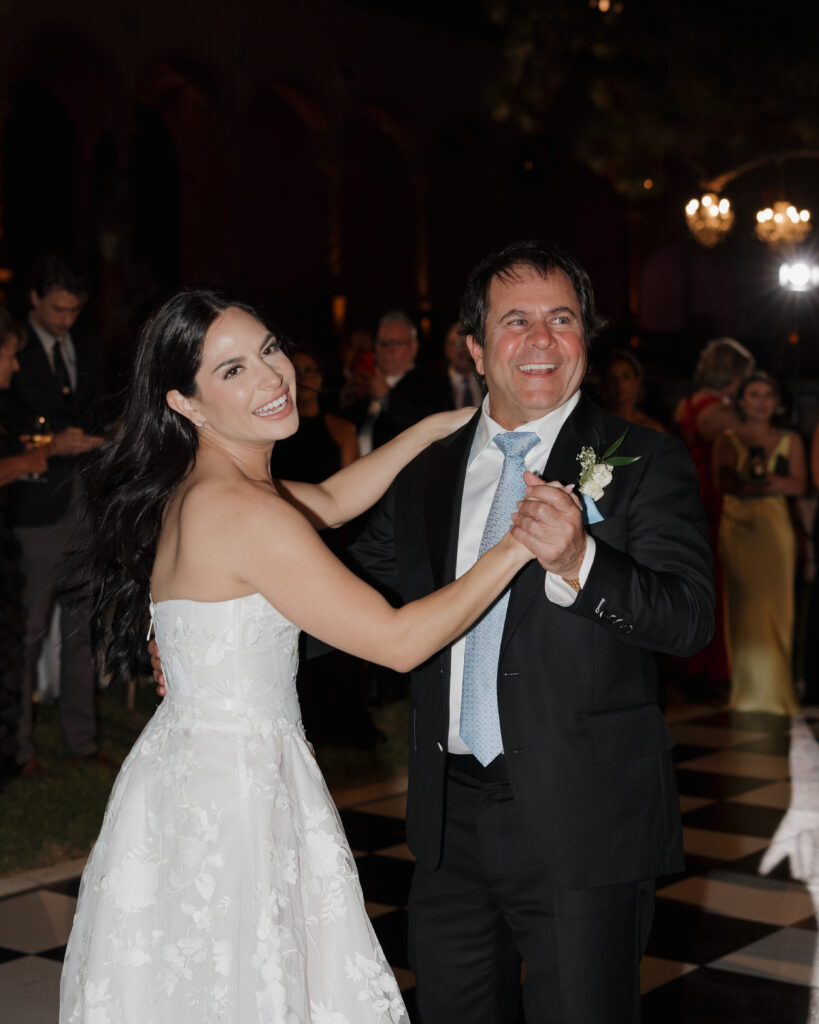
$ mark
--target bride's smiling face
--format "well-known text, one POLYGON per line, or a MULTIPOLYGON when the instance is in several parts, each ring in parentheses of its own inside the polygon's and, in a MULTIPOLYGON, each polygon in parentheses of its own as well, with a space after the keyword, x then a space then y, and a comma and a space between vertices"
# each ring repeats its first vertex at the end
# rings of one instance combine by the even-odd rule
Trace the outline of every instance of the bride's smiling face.
POLYGON ((195 379, 198 392, 188 399, 176 391, 169 392, 167 400, 171 406, 197 424, 204 422, 199 431, 201 437, 219 437, 228 442, 269 444, 294 434, 298 426, 295 398, 295 370, 276 338, 253 316, 241 309, 229 308, 212 323, 204 338, 201 364, 195 379))

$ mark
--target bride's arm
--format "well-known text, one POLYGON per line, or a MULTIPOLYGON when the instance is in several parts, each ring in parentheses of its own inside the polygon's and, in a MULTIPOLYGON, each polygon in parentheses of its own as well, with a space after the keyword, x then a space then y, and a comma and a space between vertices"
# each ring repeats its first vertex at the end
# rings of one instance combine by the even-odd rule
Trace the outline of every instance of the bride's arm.
POLYGON ((397 437, 318 484, 314 484, 277 480, 276 485, 282 496, 303 513, 316 528, 337 527, 361 514, 376 503, 401 470, 430 444, 445 437, 467 423, 475 409, 462 409, 457 411, 438 413, 427 417, 401 433, 397 437))
MULTIPOLYGON (((244 496, 241 502, 242 531, 232 531, 229 542, 219 547, 217 559, 247 586, 260 592, 286 618, 322 641, 354 655, 404 673, 462 634, 533 556, 509 534, 477 561, 476 565, 457 580, 423 598, 395 608, 336 559, 301 514, 281 500, 271 496, 244 496)), ((240 504, 228 511, 226 521, 235 523, 240 504)))

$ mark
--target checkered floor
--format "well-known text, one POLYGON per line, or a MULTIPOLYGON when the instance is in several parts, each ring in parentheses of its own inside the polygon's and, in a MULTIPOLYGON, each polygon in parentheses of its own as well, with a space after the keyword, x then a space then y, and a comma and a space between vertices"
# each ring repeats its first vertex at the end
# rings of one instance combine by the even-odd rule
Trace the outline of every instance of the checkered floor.
MULTIPOLYGON (((714 1021, 741 1024, 808 1024, 819 1020, 819 949, 816 942, 819 887, 819 709, 808 710, 802 720, 684 705, 668 713, 674 735, 688 864, 685 874, 659 881, 655 925, 643 967, 643 1019, 646 1024, 701 1024, 714 1021)), ((71 922, 82 861, 0 880, 0 987, 3 1024, 55 1024, 60 965, 71 922)), ((405 780, 394 780, 354 791, 335 793, 356 859, 373 923, 413 1013, 413 980, 406 957, 406 902, 413 860, 404 842, 405 780)))

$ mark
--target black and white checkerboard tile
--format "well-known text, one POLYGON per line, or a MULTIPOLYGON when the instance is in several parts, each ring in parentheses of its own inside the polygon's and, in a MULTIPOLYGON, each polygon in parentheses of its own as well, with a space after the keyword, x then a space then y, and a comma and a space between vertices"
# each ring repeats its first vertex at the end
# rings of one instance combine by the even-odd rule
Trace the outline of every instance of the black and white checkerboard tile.
MULTIPOLYGON (((807 710, 803 721, 684 705, 669 714, 674 735, 688 864, 685 874, 659 881, 655 925, 642 969, 644 1024, 703 1024, 711 1021, 741 1024, 808 1024, 819 1019, 819 948, 817 942, 819 883, 819 710, 807 710)), ((4 1024, 56 1024, 57 994, 61 961, 72 919, 82 861, 0 880, 0 1018, 4 1024)), ((406 944, 406 904, 413 860, 404 842, 405 780, 392 780, 336 795, 374 925, 412 1011, 414 978, 408 968, 406 944)))

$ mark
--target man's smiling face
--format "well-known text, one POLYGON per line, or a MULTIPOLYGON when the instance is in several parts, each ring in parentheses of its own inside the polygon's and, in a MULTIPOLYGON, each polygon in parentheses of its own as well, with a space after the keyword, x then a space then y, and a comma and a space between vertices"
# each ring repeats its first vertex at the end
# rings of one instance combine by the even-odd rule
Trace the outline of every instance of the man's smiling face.
POLYGON ((507 276, 494 278, 490 283, 483 349, 471 335, 466 339, 478 371, 485 376, 489 397, 489 415, 508 431, 541 417, 563 405, 578 389, 586 370, 586 352, 579 301, 569 278, 562 270, 554 270, 545 277, 524 265, 512 269, 507 276))

